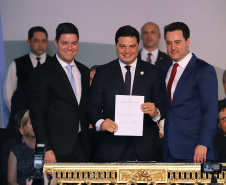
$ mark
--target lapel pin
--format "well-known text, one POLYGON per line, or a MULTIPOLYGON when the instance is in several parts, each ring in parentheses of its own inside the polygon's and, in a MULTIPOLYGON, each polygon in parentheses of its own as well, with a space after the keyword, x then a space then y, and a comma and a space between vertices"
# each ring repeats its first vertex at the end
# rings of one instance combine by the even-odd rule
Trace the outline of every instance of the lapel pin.
POLYGON ((144 75, 144 72, 142 71, 139 73, 142 75, 144 75))

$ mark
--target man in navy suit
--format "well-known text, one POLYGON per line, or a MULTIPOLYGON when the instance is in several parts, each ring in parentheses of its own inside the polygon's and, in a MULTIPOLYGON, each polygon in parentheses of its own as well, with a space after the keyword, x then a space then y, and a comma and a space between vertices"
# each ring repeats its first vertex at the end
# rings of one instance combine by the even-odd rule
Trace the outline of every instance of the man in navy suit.
POLYGON ((140 46, 139 33, 136 29, 130 26, 123 26, 116 31, 115 42, 115 47, 118 59, 104 65, 98 67, 92 83, 90 99, 88 108, 88 112, 91 124, 98 130, 98 142, 97 157, 99 161, 107 162, 124 161, 153 161, 151 160, 160 161, 161 159, 161 146, 158 131, 157 123, 165 113, 162 97, 161 71, 156 66, 138 59, 137 58, 140 46), (141 107, 141 108, 144 113, 144 119, 142 123, 143 125, 143 136, 115 136, 114 133, 118 130, 118 126, 115 122, 115 95, 136 95, 144 96, 145 100, 141 107), (126 77, 128 72, 126 68, 130 68, 131 79, 127 85, 125 85, 126 77), (126 88, 128 84, 131 88, 126 88))
POLYGON ((53 58, 39 67, 34 69, 31 78, 30 83, 31 91, 30 89, 31 102, 30 115, 37 142, 46 144, 45 162, 83 162, 88 161, 89 147, 88 129, 89 123, 86 114, 90 77, 88 68, 74 59, 77 54, 79 37, 78 29, 72 23, 63 23, 58 25, 54 42, 57 48, 57 53, 53 58))
POLYGON ((213 67, 197 57, 189 51, 190 37, 190 31, 187 25, 181 22, 175 22, 164 27, 164 35, 166 42, 167 50, 169 55, 173 60, 172 65, 170 65, 163 70, 164 79, 163 86, 163 94, 166 111, 164 145, 164 161, 173 162, 202 162, 208 160, 216 160, 216 157, 212 141, 216 131, 216 126, 218 114, 218 89, 216 73, 213 67))

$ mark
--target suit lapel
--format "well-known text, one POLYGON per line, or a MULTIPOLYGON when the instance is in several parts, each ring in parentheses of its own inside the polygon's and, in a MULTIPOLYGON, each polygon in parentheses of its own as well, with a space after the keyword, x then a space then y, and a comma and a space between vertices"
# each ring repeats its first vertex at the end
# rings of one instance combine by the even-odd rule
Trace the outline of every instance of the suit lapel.
POLYGON ((175 102, 179 94, 180 90, 184 84, 186 85, 185 83, 187 79, 188 79, 190 75, 193 70, 194 66, 195 68, 195 63, 196 59, 197 59, 195 55, 193 54, 192 58, 191 59, 187 65, 178 82, 175 90, 172 102, 172 105, 174 101, 175 102))
POLYGON ((142 64, 142 63, 138 58, 135 72, 134 79, 132 93, 134 95, 141 94, 139 93, 140 85, 141 84, 146 73, 146 69, 145 68, 142 64))
POLYGON ((163 83, 162 81, 163 87, 163 94, 164 100, 167 105, 168 108, 170 105, 170 104, 167 91, 166 84, 165 80, 167 75, 168 71, 172 64, 170 65, 168 65, 165 69, 164 67, 163 74, 163 83))
POLYGON ((141 51, 142 51, 141 49, 138 53, 137 59, 140 60, 141 60, 141 51))
POLYGON ((80 63, 78 63, 74 60, 75 63, 77 67, 80 72, 81 76, 81 91, 80 104, 79 104, 80 106, 82 104, 82 100, 87 97, 83 97, 85 96, 85 93, 83 92, 86 88, 86 84, 87 86, 86 81, 86 80, 90 81, 88 80, 90 79, 85 79, 86 77, 86 75, 85 75, 83 70, 81 66, 78 64, 80 63))
POLYGON ((158 54, 157 61, 156 59, 155 65, 158 65, 162 59, 161 52, 159 50, 158 54))
POLYGON ((115 81, 114 79, 116 89, 116 93, 119 94, 126 94, 126 90, 124 81, 121 69, 119 62, 119 61, 117 58, 114 62, 113 60, 112 72, 112 76, 114 76, 115 81))
POLYGON ((72 88, 69 80, 67 76, 67 75, 59 62, 56 57, 57 56, 54 56, 53 67, 55 71, 56 81, 57 79, 60 87, 61 87, 62 91, 66 92, 65 93, 65 97, 67 96, 69 101, 76 106, 78 106, 77 100, 75 96, 74 92, 72 88))

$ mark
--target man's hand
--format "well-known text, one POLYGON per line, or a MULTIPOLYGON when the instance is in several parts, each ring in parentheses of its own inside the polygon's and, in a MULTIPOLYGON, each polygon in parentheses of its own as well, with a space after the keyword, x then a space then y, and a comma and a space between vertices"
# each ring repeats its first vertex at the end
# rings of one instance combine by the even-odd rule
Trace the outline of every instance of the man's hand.
POLYGON ((118 125, 113 121, 107 118, 107 119, 102 122, 100 126, 100 129, 103 131, 116 132, 118 129, 118 125))
POLYGON ((152 117, 154 117, 158 116, 158 112, 157 111, 154 103, 148 102, 146 102, 142 104, 141 107, 142 111, 146 114, 148 114, 152 117))
POLYGON ((44 163, 56 163, 57 162, 56 159, 55 155, 53 151, 54 150, 50 150, 45 152, 44 163))
POLYGON ((194 163, 202 163, 206 161, 206 159, 207 147, 201 145, 197 145, 195 149, 194 156, 194 163))

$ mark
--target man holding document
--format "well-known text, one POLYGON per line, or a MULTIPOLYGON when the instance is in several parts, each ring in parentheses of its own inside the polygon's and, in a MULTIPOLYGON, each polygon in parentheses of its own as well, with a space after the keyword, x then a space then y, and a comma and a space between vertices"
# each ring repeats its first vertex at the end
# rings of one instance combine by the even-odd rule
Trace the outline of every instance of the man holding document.
POLYGON ((89 100, 88 112, 91 124, 99 131, 98 138, 97 159, 101 162, 132 161, 161 161, 162 153, 157 124, 161 117, 163 117, 165 113, 164 106, 162 99, 161 78, 161 72, 156 66, 137 59, 140 46, 139 33, 136 29, 130 26, 124 26, 119 28, 115 36, 115 47, 118 58, 110 63, 98 67, 91 87, 90 102, 89 100))

